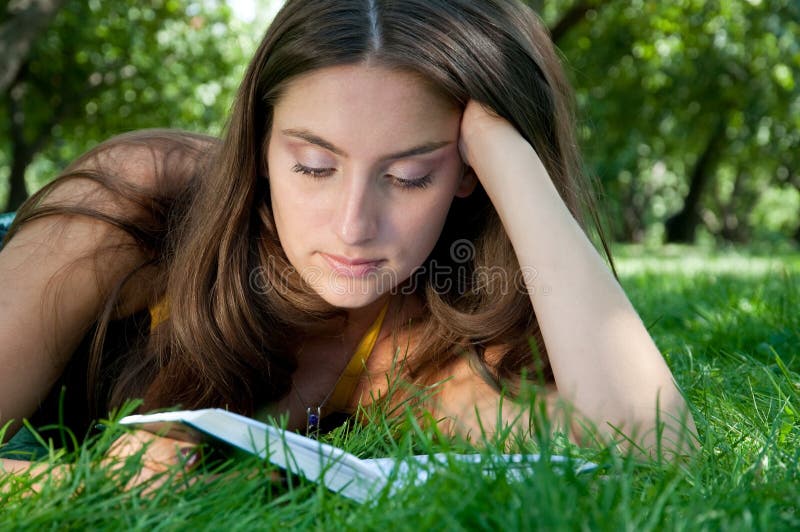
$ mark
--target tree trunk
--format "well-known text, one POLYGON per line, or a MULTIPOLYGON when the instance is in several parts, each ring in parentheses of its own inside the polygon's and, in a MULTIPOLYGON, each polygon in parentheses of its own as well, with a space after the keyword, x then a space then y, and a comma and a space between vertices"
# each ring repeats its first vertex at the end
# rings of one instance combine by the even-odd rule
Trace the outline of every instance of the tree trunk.
POLYGON ((681 210, 669 218, 665 223, 666 241, 670 243, 692 243, 695 239, 697 227, 700 221, 700 200, 704 191, 711 180, 722 150, 727 126, 727 117, 719 120, 710 137, 705 148, 699 157, 690 175, 690 187, 681 210))
POLYGON ((730 200, 724 204, 721 205, 719 210, 722 221, 722 228, 720 232, 722 238, 728 241, 738 243, 746 243, 749 239, 749 232, 745 222, 746 218, 746 212, 744 217, 740 217, 742 205, 753 205, 757 201, 757 197, 743 189, 745 183, 750 177, 746 171, 741 169, 737 171, 730 200))
POLYGON ((5 210, 16 210, 27 199, 28 195, 25 178, 27 168, 36 156, 50 140, 52 128, 71 110, 71 100, 61 99, 58 105, 54 108, 48 122, 40 125, 36 136, 32 139, 25 136, 25 114, 24 110, 25 80, 26 71, 24 67, 19 73, 20 78, 8 93, 9 122, 12 160, 11 165, 11 173, 9 177, 9 200, 5 210))
POLYGON ((643 239, 645 233, 642 221, 644 214, 640 204, 637 200, 637 194, 641 193, 637 186, 637 180, 633 180, 620 197, 621 201, 621 215, 623 232, 618 241, 630 243, 640 243, 643 239))
POLYGON ((25 175, 28 165, 32 162, 33 154, 24 143, 20 144, 15 141, 12 148, 12 165, 9 180, 10 189, 8 202, 5 211, 16 211, 23 202, 27 199, 28 195, 25 180, 25 175))
MULTIPOLYGON (((21 100, 24 98, 24 83, 17 82, 7 94, 11 150, 11 172, 9 178, 9 198, 5 210, 15 211, 25 200, 28 195, 25 182, 26 169, 32 160, 33 152, 26 141, 24 133, 25 116, 21 100)), ((24 69, 17 73, 23 76, 24 69)))
POLYGON ((3 22, 0 26, 0 94, 4 93, 12 86, 20 68, 26 61, 30 52, 32 45, 49 24, 63 4, 65 0, 11 0, 8 4, 3 22))
POLYGON ((566 12, 562 16, 550 30, 552 41, 557 44, 564 36, 567 32, 584 19, 588 11, 597 8, 605 2, 597 0, 585 0, 574 5, 566 12))
MULTIPOLYGON (((25 179, 26 170, 37 154, 50 142, 53 128, 67 116, 76 111, 76 100, 72 98, 60 98, 56 106, 51 108, 46 123, 36 124, 35 133, 32 137, 25 134, 26 127, 31 130, 30 124, 26 125, 25 106, 25 97, 27 92, 28 78, 27 64, 23 64, 19 69, 15 80, 9 91, 5 94, 9 109, 8 118, 10 137, 12 162, 9 180, 9 200, 5 210, 16 210, 28 197, 25 179)), ((102 90, 101 86, 90 86, 88 79, 82 93, 90 97, 102 90)), ((53 90, 58 90, 58 86, 53 86, 53 90)))

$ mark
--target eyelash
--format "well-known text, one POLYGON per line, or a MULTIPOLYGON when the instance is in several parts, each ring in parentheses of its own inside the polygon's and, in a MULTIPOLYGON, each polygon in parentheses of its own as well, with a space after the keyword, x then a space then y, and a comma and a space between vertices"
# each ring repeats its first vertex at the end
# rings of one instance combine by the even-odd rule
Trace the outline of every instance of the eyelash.
MULTIPOLYGON (((427 174, 427 175, 411 180, 403 179, 394 177, 393 180, 400 188, 407 189, 423 189, 429 186, 432 181, 432 174, 427 174)), ((329 176, 333 169, 320 169, 307 167, 297 163, 292 169, 294 172, 302 174, 316 180, 320 180, 329 176)))

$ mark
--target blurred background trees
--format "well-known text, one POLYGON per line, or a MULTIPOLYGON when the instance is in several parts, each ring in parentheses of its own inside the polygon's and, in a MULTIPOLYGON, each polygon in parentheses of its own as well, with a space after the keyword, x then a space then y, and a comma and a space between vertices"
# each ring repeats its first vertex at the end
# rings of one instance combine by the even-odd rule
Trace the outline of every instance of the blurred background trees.
POLYGON ((605 205, 613 214, 615 239, 637 243, 646 239, 691 243, 700 234, 727 241, 748 242, 757 239, 791 237, 798 240, 800 221, 800 78, 800 3, 796 0, 644 0, 598 1, 571 2, 539 1, 549 27, 558 28, 566 12, 581 13, 581 21, 556 37, 572 77, 583 122, 582 133, 588 166, 600 177, 606 191, 605 205))
POLYGON ((230 8, 223 2, 193 2, 182 0, 14 0, 0 3, 0 64, 4 69, 0 83, 0 178, 6 185, 5 210, 12 210, 80 153, 113 134, 147 127, 177 127, 218 134, 245 62, 245 47, 250 46, 250 40, 237 37, 242 25, 232 18, 230 8), (21 33, 30 20, 39 20, 38 29, 21 33), (25 38, 31 42, 29 46, 13 46, 25 38))
MULTIPOLYGON (((586 165, 604 184, 603 208, 609 212, 614 239, 629 242, 691 242, 697 239, 739 242, 800 240, 800 42, 800 3, 796 0, 527 0, 547 22, 575 86, 586 165)), ((112 134, 144 127, 176 127, 219 134, 244 65, 280 0, 13 0, 0 3, 0 186, 0 209, 10 210, 83 150, 112 134)))

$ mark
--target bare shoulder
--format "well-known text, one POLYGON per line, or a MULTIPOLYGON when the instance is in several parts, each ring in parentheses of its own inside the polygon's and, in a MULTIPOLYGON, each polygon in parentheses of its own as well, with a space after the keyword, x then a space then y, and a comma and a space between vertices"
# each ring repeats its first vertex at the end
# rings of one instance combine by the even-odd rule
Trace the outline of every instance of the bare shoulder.
POLYGON ((71 355, 100 312, 105 297, 125 272, 140 258, 120 233, 108 226, 86 218, 55 215, 32 220, 21 227, 0 252, 0 369, 0 424, 31 414, 63 370, 71 355), (118 244, 118 251, 95 260, 95 250, 118 244))
MULTIPOLYGON (((98 317, 111 293, 128 274, 150 258, 130 234, 100 217, 74 215, 75 209, 92 211, 114 219, 135 220, 147 210, 146 205, 116 193, 121 187, 141 192, 143 197, 162 185, 158 180, 170 180, 165 186, 181 189, 214 144, 205 138, 173 132, 137 132, 107 141, 73 163, 64 174, 68 177, 56 182, 21 210, 21 217, 27 211, 33 215, 16 229, 0 252, 0 404, 0 425, 12 419, 18 421, 32 413, 61 373, 84 335, 98 317)), ((125 315, 146 305, 150 281, 138 275, 126 288, 132 297, 123 296, 118 315, 125 315)))
MULTIPOLYGON (((106 278, 99 283, 102 288, 112 287, 122 274, 152 259, 148 250, 142 249, 133 236, 115 224, 126 224, 130 227, 161 228, 174 200, 185 196, 193 179, 200 179, 219 142, 216 138, 178 130, 151 129, 130 132, 111 138, 100 144, 72 163, 37 201, 39 206, 56 209, 61 208, 85 210, 101 216, 72 218, 61 215, 53 216, 46 233, 40 235, 58 238, 58 246, 76 246, 71 255, 82 252, 85 257, 93 255, 96 260, 93 269, 106 278), (74 237, 65 239, 63 232, 68 226, 80 232, 74 237)), ((153 295, 152 280, 157 272, 149 265, 127 280, 120 295, 115 317, 126 316, 144 308, 153 295)))

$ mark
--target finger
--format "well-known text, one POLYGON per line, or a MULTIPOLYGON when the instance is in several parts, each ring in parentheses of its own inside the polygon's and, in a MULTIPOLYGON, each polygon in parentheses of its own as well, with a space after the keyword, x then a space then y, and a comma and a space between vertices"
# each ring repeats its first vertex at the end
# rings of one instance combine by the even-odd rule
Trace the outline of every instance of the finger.
POLYGON ((140 461, 132 475, 125 484, 125 489, 129 490, 143 484, 147 484, 143 493, 151 493, 165 483, 168 479, 181 477, 183 471, 188 471, 194 468, 201 462, 202 456, 198 446, 170 438, 156 436, 144 431, 134 431, 120 437, 109 450, 103 463, 110 471, 118 471, 122 469, 131 457, 138 456, 140 461), (181 469, 176 471, 176 466, 181 469))
POLYGON ((202 454, 202 448, 197 446, 184 446, 179 449, 179 459, 183 469, 186 471, 190 471, 196 467, 201 463, 203 457, 202 454))

